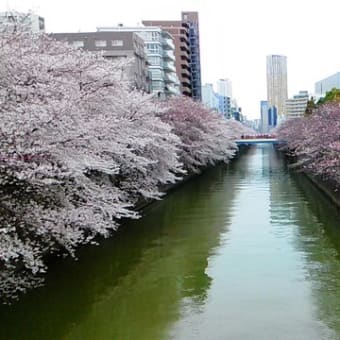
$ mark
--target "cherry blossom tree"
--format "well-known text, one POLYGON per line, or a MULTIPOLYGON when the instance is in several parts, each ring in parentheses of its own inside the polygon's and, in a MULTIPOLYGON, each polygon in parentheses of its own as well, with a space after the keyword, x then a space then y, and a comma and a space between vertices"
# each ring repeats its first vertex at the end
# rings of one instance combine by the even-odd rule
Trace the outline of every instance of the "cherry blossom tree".
MULTIPOLYGON (((72 254, 78 245, 89 242, 97 235, 107 236, 118 227, 117 220, 123 217, 138 217, 132 208, 139 198, 160 198, 159 184, 175 181, 182 170, 177 155, 178 138, 171 132, 171 128, 155 115, 161 109, 150 98, 128 88, 128 84, 118 82, 120 66, 115 65, 96 54, 86 53, 54 40, 45 35, 36 35, 23 31, 1 34, 0 71, 0 111, 1 119, 0 174, 1 206, 12 219, 7 218, 11 223, 1 229, 0 240, 0 265, 9 270, 20 267, 35 274, 46 270, 42 259, 45 253, 64 250, 72 254)), ((19 289, 25 289, 12 279, 19 289)), ((8 289, 8 280, 3 290, 8 289)))
POLYGON ((161 119, 172 126, 176 135, 180 138, 181 142, 180 158, 188 172, 199 172, 200 169, 208 165, 212 165, 219 161, 228 162, 231 157, 235 154, 237 147, 234 140, 238 138, 244 133, 245 129, 241 124, 235 121, 226 120, 220 116, 215 112, 209 110, 200 103, 185 97, 171 99, 165 103, 166 107, 165 112, 161 115, 161 119))
POLYGON ((321 176, 322 179, 332 182, 335 186, 340 187, 340 104, 336 102, 329 102, 318 106, 313 111, 311 116, 288 120, 278 128, 278 134, 279 138, 287 141, 285 148, 289 153, 297 158, 296 166, 304 171, 312 174, 321 176))
POLYGON ((174 98, 164 104, 131 88, 121 77, 121 69, 127 65, 121 61, 113 62, 104 59, 100 54, 88 53, 57 41, 44 34, 33 34, 19 27, 0 33, 0 244, 0 294, 16 294, 41 282, 41 274, 46 271, 45 255, 60 253, 75 255, 75 251, 79 245, 95 241, 96 236, 108 237, 118 226, 121 218, 137 218, 136 205, 143 200, 158 199, 162 196, 161 190, 164 185, 178 181, 185 172, 198 172, 201 168, 219 161, 228 162, 237 150, 234 142, 243 132, 243 127, 239 123, 226 121, 200 104, 185 98, 174 98))

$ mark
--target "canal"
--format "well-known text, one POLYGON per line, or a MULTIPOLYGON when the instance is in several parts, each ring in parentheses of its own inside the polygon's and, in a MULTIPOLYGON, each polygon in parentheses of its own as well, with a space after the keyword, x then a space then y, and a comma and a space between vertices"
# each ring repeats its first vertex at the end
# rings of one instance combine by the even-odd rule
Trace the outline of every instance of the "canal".
POLYGON ((219 166, 188 182, 162 200, 148 207, 140 220, 128 222, 111 239, 105 240, 99 246, 85 247, 78 252, 79 260, 59 259, 51 263, 45 285, 30 292, 10 306, 0 306, 0 339, 135 339, 140 340, 177 339, 286 340, 340 339, 340 218, 336 209, 302 176, 288 170, 281 156, 269 145, 260 145, 251 149, 227 166, 219 166))

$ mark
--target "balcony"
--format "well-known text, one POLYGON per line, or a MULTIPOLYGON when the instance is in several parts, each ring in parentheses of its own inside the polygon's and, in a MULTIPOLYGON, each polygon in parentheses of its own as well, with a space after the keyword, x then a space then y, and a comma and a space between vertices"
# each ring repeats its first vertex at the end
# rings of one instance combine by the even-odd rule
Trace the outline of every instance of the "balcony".
POLYGON ((190 53, 190 51, 189 47, 187 43, 181 41, 179 46, 182 52, 183 51, 187 51, 185 52, 190 53))
POLYGON ((174 51, 166 50, 163 53, 163 58, 165 59, 169 59, 173 61, 175 61, 175 56, 173 52, 174 51))
POLYGON ((165 81, 168 85, 168 83, 177 84, 179 83, 175 73, 165 73, 164 78, 165 81))
POLYGON ((166 89, 166 95, 168 96, 179 95, 180 93, 179 88, 177 87, 172 86, 168 85, 167 85, 165 89, 166 89))
POLYGON ((190 79, 191 75, 191 74, 186 68, 182 68, 181 70, 181 74, 183 78, 185 77, 190 79))
POLYGON ((165 72, 176 72, 176 69, 173 62, 164 62, 163 67, 165 72))
POLYGON ((190 79, 183 78, 181 83, 182 87, 188 87, 190 90, 191 93, 191 84, 190 79))
POLYGON ((192 97, 192 93, 190 87, 188 87, 182 84, 182 88, 181 90, 183 95, 187 96, 192 97))
POLYGON ((189 60, 184 59, 186 58, 181 58, 180 64, 182 68, 188 68, 186 69, 190 70, 190 65, 188 61, 189 60))
POLYGON ((175 46, 172 40, 173 39, 168 39, 164 38, 163 40, 162 38, 162 44, 164 49, 169 50, 174 50, 175 48, 175 46))

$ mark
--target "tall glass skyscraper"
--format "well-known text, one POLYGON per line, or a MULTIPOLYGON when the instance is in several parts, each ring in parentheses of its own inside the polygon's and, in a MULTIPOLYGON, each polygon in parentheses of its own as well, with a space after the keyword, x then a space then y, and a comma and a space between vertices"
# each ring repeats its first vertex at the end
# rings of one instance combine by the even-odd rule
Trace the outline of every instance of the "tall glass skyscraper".
POLYGON ((280 55, 268 55, 267 58, 267 95, 268 107, 276 107, 279 120, 285 116, 286 112, 285 104, 288 97, 287 84, 287 57, 280 55))

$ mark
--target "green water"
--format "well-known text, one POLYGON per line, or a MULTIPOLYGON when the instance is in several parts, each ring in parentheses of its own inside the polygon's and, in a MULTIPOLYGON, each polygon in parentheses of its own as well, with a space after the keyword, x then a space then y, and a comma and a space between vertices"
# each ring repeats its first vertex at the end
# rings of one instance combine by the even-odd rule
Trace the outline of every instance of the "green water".
POLYGON ((112 239, 102 241, 100 246, 86 247, 78 252, 79 260, 61 259, 51 263, 45 286, 31 291, 11 306, 0 306, 0 339, 136 339, 140 340, 167 339, 238 339, 243 340, 340 339, 340 216, 327 200, 303 177, 289 172, 280 157, 270 145, 255 147, 228 166, 219 166, 185 184, 161 201, 147 208, 142 219, 127 223, 112 239))

